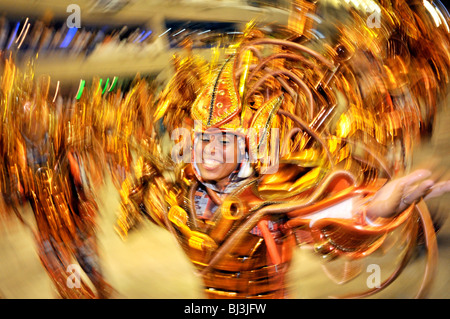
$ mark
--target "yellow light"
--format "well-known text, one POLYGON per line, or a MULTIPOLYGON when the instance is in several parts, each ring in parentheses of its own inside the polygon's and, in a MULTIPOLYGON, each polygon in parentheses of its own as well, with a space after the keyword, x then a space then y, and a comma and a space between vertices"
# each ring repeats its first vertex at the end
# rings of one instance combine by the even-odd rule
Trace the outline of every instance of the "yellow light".
POLYGON ((351 119, 345 114, 341 116, 338 122, 336 130, 336 135, 339 137, 344 138, 348 136, 350 132, 351 128, 351 119))

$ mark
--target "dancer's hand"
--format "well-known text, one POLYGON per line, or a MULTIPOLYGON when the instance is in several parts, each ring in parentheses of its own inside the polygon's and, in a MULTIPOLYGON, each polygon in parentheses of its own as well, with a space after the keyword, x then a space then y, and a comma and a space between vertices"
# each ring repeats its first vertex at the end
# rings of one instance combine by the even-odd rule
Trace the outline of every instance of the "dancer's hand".
POLYGON ((366 212, 368 218, 375 219, 378 217, 392 217, 408 208, 412 204, 418 202, 421 198, 426 199, 438 197, 450 191, 450 180, 439 182, 437 182, 430 178, 431 174, 431 171, 426 169, 419 169, 401 178, 396 179, 389 182, 380 189, 368 205, 366 212))

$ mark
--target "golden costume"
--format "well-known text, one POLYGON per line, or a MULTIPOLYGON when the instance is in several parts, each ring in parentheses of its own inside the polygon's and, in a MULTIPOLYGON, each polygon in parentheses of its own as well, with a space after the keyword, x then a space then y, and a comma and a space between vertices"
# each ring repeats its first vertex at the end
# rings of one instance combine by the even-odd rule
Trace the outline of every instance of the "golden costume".
MULTIPOLYGON (((144 216, 172 232, 203 278, 206 295, 211 298, 286 298, 284 278, 295 246, 303 242, 314 244, 315 251, 329 259, 340 257, 355 260, 370 255, 380 247, 391 232, 400 228, 407 247, 403 260, 394 274, 379 287, 360 295, 366 296, 383 289, 397 277, 411 256, 420 228, 424 232, 429 250, 428 266, 431 270, 436 262, 436 246, 433 226, 424 202, 414 204, 393 218, 367 219, 364 206, 386 182, 408 170, 412 150, 431 130, 439 100, 446 91, 449 66, 449 34, 444 24, 436 28, 423 6, 410 6, 405 2, 376 4, 383 16, 383 24, 378 28, 368 28, 364 21, 370 15, 351 10, 352 24, 339 24, 332 40, 319 43, 311 35, 315 5, 307 1, 295 1, 301 12, 292 14, 289 28, 273 28, 269 33, 249 26, 242 38, 224 50, 224 63, 207 63, 192 55, 176 60, 177 73, 160 96, 154 115, 155 122, 161 118, 169 133, 181 127, 193 133, 176 140, 175 162, 154 156, 142 149, 135 168, 135 175, 124 183, 121 192, 123 209, 116 229, 124 237, 144 216), (224 190, 220 190, 202 180, 191 152, 191 145, 196 142, 196 136, 212 128, 235 134, 244 140, 244 159, 224 190), (167 178, 169 170, 176 178, 167 178)), ((418 296, 426 295, 430 278, 428 271, 418 296)))
MULTIPOLYGON (((4 201, 0 203, 6 211, 9 207, 21 218, 17 206, 28 200, 32 206, 37 226, 35 233, 41 259, 62 298, 108 297, 110 290, 100 271, 95 241, 95 197, 88 182, 103 180, 102 164, 107 162, 115 184, 120 190, 122 209, 115 228, 122 237, 146 218, 172 232, 203 279, 207 296, 211 298, 286 298, 288 294, 285 278, 296 246, 307 242, 325 261, 341 258, 352 262, 373 254, 381 248, 393 232, 400 230, 398 243, 404 244, 405 251, 396 271, 378 287, 349 297, 368 296, 383 289, 395 280, 408 262, 419 239, 428 247, 427 268, 417 297, 427 296, 436 263, 437 249, 433 222, 423 201, 406 203, 408 207, 393 217, 372 219, 366 215, 366 209, 383 185, 410 170, 412 153, 420 142, 430 136, 439 103, 447 91, 450 60, 449 17, 438 4, 401 1, 351 1, 337 21, 325 21, 314 14, 321 4, 304 0, 294 2, 288 27, 270 25, 260 29, 251 23, 235 42, 217 50, 209 63, 190 52, 175 59, 176 74, 156 99, 149 86, 138 77, 125 96, 120 92, 103 95, 97 81, 72 109, 61 111, 48 101, 49 79, 41 79, 36 86, 33 73, 19 74, 11 60, 5 60, 1 82, 1 185, 4 201), (201 175, 194 146, 210 131, 236 135, 239 164, 223 189, 201 175), (80 289, 71 289, 67 284, 67 267, 73 263, 80 263, 97 291, 97 295, 84 281, 80 289), (162 123, 175 144, 170 155, 155 125, 162 123), (324 26, 330 23, 332 31, 327 34, 316 23, 318 19, 324 26)), ((334 273, 344 281, 355 276, 344 271, 334 273)))
POLYGON ((3 122, 2 129, 3 157, 2 194, 7 204, 2 214, 13 212, 31 230, 37 245, 38 255, 55 287, 60 298, 104 298, 109 296, 111 289, 103 277, 97 245, 96 232, 96 218, 98 208, 95 195, 91 187, 90 173, 98 169, 102 159, 101 150, 84 120, 83 110, 77 107, 73 108, 68 107, 59 113, 56 106, 48 97, 50 86, 50 78, 46 76, 35 79, 32 66, 22 73, 13 62, 13 58, 4 61, 4 70, 2 78, 2 95, 1 106, 3 122), (22 215, 22 208, 28 201, 33 212, 34 220, 30 223, 22 215), (80 266, 77 280, 69 278, 74 269, 74 265, 80 266), (81 270, 87 275, 90 284, 81 277, 81 270))

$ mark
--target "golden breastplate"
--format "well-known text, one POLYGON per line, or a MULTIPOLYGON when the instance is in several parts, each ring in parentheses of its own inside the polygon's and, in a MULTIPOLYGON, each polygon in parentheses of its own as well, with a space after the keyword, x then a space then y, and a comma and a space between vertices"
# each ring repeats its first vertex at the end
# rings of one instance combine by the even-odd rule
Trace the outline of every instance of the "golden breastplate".
POLYGON ((185 252, 202 276, 205 286, 205 292, 209 298, 283 298, 284 278, 290 258, 292 249, 285 249, 295 244, 292 236, 287 236, 278 242, 279 250, 282 254, 281 263, 275 264, 271 261, 264 238, 249 232, 230 245, 229 239, 231 234, 242 225, 245 216, 225 213, 222 208, 220 216, 211 220, 205 221, 188 214, 185 210, 178 206, 173 206, 168 213, 168 218, 171 223, 172 229, 185 252))

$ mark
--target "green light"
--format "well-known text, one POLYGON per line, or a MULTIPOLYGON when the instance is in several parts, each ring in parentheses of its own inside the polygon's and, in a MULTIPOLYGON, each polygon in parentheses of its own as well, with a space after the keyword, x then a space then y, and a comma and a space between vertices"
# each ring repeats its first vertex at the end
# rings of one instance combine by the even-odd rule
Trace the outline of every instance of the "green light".
POLYGON ((96 95, 102 86, 102 78, 100 78, 99 85, 97 89, 96 93, 96 95))
POLYGON ((102 92, 102 96, 104 94, 109 84, 109 78, 107 78, 107 79, 102 92))
POLYGON ((82 79, 81 78, 79 87, 76 97, 77 100, 80 99, 84 89, 85 85, 85 80, 82 79))

